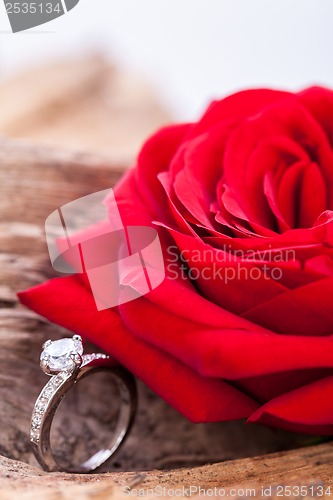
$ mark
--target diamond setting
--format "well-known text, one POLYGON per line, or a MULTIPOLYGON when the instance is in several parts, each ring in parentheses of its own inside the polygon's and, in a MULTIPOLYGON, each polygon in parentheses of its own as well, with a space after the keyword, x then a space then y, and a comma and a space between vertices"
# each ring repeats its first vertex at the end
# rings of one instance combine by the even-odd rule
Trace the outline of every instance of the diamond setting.
POLYGON ((80 364, 83 351, 83 347, 81 338, 75 335, 73 338, 65 338, 54 341, 48 341, 44 344, 44 348, 40 356, 40 360, 43 371, 49 374, 55 374, 67 369, 73 368, 75 364, 80 364))

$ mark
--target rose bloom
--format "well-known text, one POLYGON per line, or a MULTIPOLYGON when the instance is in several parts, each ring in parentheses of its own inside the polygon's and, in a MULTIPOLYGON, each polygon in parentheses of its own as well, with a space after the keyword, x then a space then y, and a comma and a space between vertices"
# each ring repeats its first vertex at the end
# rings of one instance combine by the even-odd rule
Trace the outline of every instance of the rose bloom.
POLYGON ((257 422, 294 431, 324 435, 333 433, 333 257, 333 92, 323 88, 311 88, 298 93, 259 89, 241 92, 211 104, 202 118, 196 123, 177 125, 162 129, 145 143, 134 168, 128 172, 114 190, 124 226, 151 226, 158 230, 164 253, 166 276, 162 284, 145 296, 111 309, 98 312, 85 275, 57 278, 19 294, 21 302, 53 321, 81 335, 107 351, 186 417, 195 422, 209 422, 246 418, 248 422, 257 422))

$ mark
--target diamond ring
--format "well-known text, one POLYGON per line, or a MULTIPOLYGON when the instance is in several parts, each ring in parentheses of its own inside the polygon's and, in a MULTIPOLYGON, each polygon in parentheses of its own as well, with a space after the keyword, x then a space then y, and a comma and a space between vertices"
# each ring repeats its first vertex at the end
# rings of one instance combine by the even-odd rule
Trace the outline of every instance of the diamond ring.
POLYGON ((51 377, 49 381, 42 390, 36 401, 32 416, 30 438, 34 454, 42 467, 47 471, 63 471, 85 473, 93 471, 106 463, 122 445, 129 432, 135 417, 137 399, 136 386, 133 376, 125 369, 108 356, 101 353, 83 354, 82 338, 75 334, 72 338, 65 338, 54 341, 49 340, 44 344, 40 359, 40 364, 43 371, 51 377), (105 449, 100 450, 82 464, 64 468, 56 460, 51 450, 50 437, 51 427, 54 416, 59 405, 70 389, 82 379, 101 370, 108 370, 114 379, 120 396, 121 404, 116 428, 111 441, 105 449))

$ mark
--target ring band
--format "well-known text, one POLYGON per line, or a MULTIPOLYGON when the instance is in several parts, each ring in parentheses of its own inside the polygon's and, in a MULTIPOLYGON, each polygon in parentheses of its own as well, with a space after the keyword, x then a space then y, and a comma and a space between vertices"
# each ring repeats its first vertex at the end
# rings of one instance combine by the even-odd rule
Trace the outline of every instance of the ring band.
POLYGON ((71 339, 67 338, 51 342, 47 341, 44 345, 44 349, 41 355, 41 366, 43 371, 52 377, 42 390, 36 401, 32 415, 30 437, 32 448, 36 458, 43 469, 50 472, 59 471, 86 473, 94 471, 103 465, 111 458, 124 442, 129 433, 135 417, 137 402, 137 396, 135 380, 129 372, 106 354, 96 353, 83 355, 82 338, 75 334, 71 339), (121 403, 117 425, 111 441, 106 448, 98 451, 81 465, 65 468, 58 464, 51 450, 50 435, 53 418, 59 405, 68 392, 77 382, 90 375, 103 370, 108 370, 116 383, 121 403))

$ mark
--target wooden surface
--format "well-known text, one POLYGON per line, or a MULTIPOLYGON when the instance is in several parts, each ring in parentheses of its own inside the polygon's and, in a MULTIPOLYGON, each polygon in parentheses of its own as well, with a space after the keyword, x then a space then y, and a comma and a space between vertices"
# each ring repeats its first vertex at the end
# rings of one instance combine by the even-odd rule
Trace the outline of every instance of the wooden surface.
MULTIPOLYGON (((31 467, 4 458, 0 460, 0 475, 2 487, 1 500, 14 498, 29 499, 49 498, 54 499, 90 499, 124 498, 123 489, 137 489, 137 495, 141 496, 140 489, 145 490, 147 496, 157 498, 157 492, 164 488, 172 497, 172 490, 184 488, 184 494, 191 487, 199 487, 205 490, 224 489, 225 495, 237 498, 255 497, 260 498, 284 498, 288 496, 282 494, 283 488, 301 486, 305 487, 304 499, 318 496, 326 498, 333 496, 332 474, 333 460, 333 451, 332 444, 324 444, 292 451, 279 453, 258 457, 213 464, 195 468, 160 471, 155 470, 143 473, 109 473, 102 475, 97 474, 88 476, 57 473, 48 474, 31 467), (311 487, 318 492, 323 485, 326 495, 313 494, 311 487), (326 490, 330 485, 332 494, 326 490)), ((194 494, 194 498, 199 496, 194 494)))
MULTIPOLYGON (((0 462, 1 500, 8 498, 116 498, 120 493, 119 487, 141 481, 136 487, 151 488, 161 484, 169 487, 196 485, 206 488, 217 486, 228 488, 255 484, 255 488, 281 483, 285 485, 329 481, 333 457, 332 444, 303 448, 276 455, 239 459, 294 447, 306 442, 309 438, 257 426, 247 426, 242 422, 200 425, 191 424, 144 386, 139 384, 140 401, 138 416, 129 440, 111 465, 112 472, 105 475, 75 476, 68 474, 46 474, 37 467, 30 449, 28 435, 31 412, 36 397, 45 382, 45 377, 39 369, 38 360, 41 344, 48 338, 57 338, 65 332, 17 304, 16 291, 43 281, 53 275, 46 248, 43 226, 47 216, 60 205, 95 191, 111 187, 128 165, 107 156, 60 151, 23 142, 1 139, 0 144, 0 403, 0 462), (170 472, 168 468, 191 467, 170 472), (223 462, 202 467, 207 462, 223 462), (138 471, 147 471, 138 476, 138 471)), ((79 413, 74 425, 77 431, 83 432, 86 424, 84 414, 79 413)), ((101 399, 101 410, 109 408, 109 398, 101 399)), ((75 449, 75 439, 69 444, 75 449)), ((91 390, 97 390, 97 384, 91 390)))

